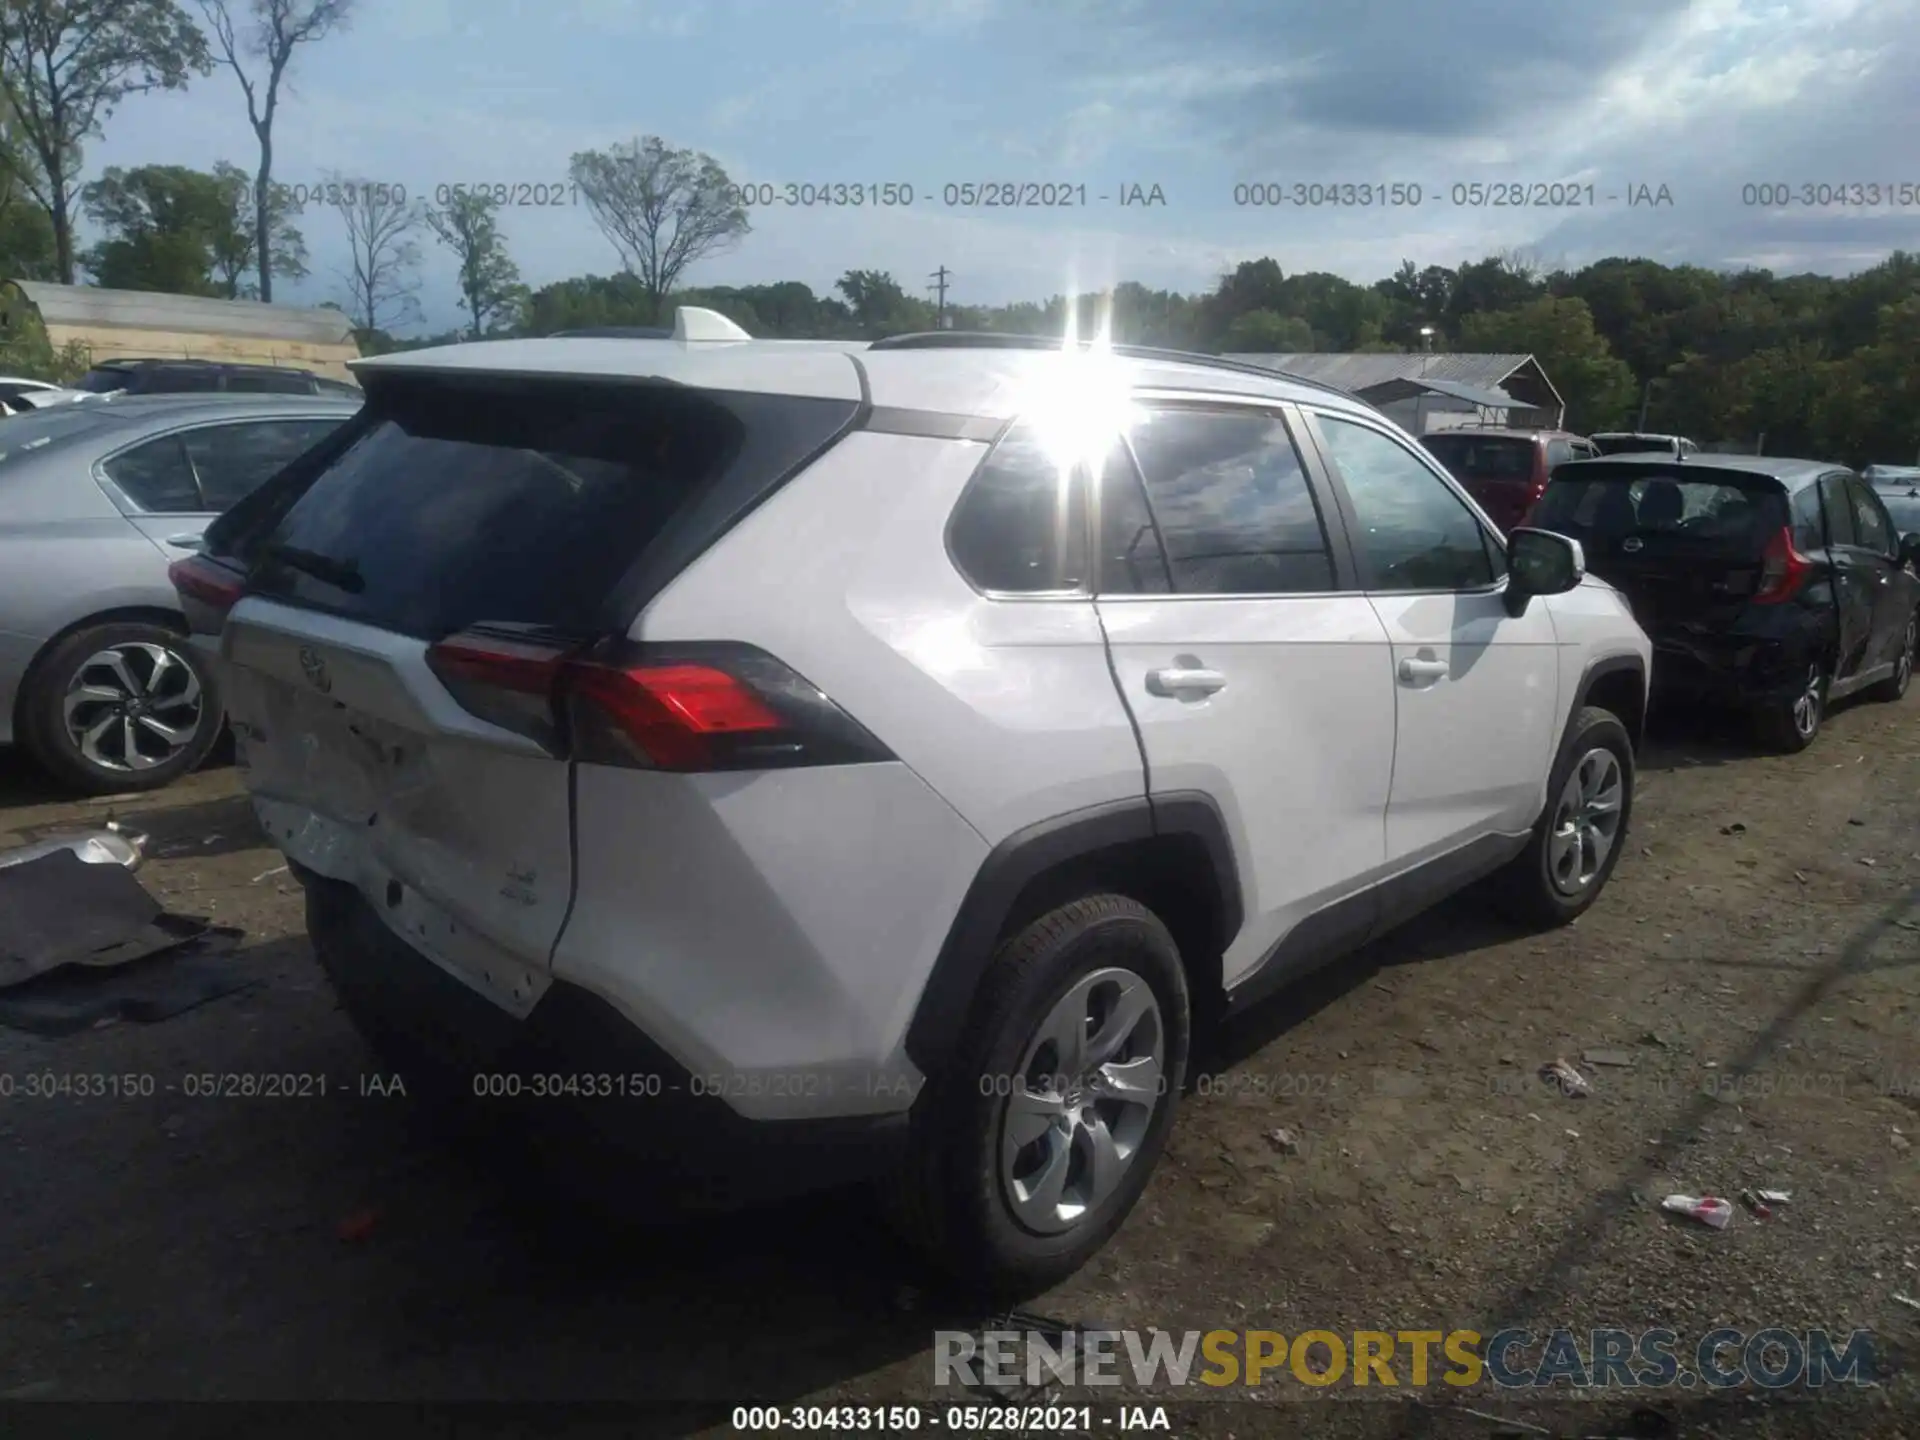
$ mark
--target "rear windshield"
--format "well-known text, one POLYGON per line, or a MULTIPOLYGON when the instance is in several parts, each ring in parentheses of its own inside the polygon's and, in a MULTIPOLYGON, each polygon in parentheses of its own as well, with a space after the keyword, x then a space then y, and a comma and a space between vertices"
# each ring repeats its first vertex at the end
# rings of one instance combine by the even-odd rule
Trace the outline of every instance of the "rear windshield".
POLYGON ((1527 523, 1578 539, 1614 542, 1636 537, 1646 549, 1677 548, 1760 553, 1770 538, 1787 524, 1787 500, 1777 484, 1760 478, 1686 476, 1671 468, 1587 465, 1551 481, 1527 523))
POLYGON ((251 591, 431 640, 480 622, 544 627, 573 635, 603 629, 613 592, 639 563, 671 551, 683 566, 742 512, 839 433, 857 409, 845 402, 695 391, 667 385, 456 381, 406 376, 376 386, 354 442, 315 477, 292 479, 304 492, 262 501, 263 536, 212 536, 252 559, 251 591))
POLYGON ((1422 437, 1423 444, 1455 477, 1465 480, 1502 480, 1529 481, 1533 478, 1536 453, 1535 443, 1527 437, 1498 437, 1434 434, 1422 437))

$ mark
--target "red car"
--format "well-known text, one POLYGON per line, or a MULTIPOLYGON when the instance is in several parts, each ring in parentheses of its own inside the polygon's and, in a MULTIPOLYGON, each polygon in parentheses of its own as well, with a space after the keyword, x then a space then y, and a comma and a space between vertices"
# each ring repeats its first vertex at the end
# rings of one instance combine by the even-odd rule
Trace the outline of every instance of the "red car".
POLYGON ((1475 427, 1436 431, 1420 437, 1423 444, 1470 493, 1496 525, 1506 532, 1518 527, 1545 490, 1552 472, 1567 461, 1598 457, 1599 451, 1589 439, 1563 431, 1475 427))

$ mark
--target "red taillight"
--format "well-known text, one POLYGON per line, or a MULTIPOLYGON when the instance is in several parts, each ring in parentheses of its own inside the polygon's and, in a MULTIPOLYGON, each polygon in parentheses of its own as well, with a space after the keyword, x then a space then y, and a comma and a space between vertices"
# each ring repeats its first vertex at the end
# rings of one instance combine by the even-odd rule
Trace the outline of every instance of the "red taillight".
POLYGON ((463 709, 584 763, 678 771, 757 769, 884 760, 890 753, 819 690, 772 657, 744 645, 712 644, 656 648, 621 644, 600 646, 591 651, 489 632, 483 627, 440 642, 429 649, 428 664, 463 709))
POLYGON ((1763 565, 1759 586, 1752 598, 1754 604, 1773 604, 1786 602, 1796 595, 1812 571, 1812 561, 1794 546, 1791 527, 1783 527, 1769 541, 1763 554, 1763 565))
POLYGON ((227 612, 243 597, 246 577, 230 567, 202 556, 192 556, 172 563, 168 570, 169 580, 182 598, 191 630, 197 633, 217 634, 224 623, 227 612))
POLYGON ((709 769, 725 750, 724 737, 750 735, 774 740, 787 726, 740 678, 714 666, 690 663, 624 666, 584 661, 568 667, 565 688, 573 723, 570 727, 579 758, 599 763, 640 764, 671 770, 709 769))
POLYGON ((170 582, 185 596, 222 609, 230 609, 243 596, 244 578, 225 567, 198 557, 190 557, 171 563, 168 572, 170 582))

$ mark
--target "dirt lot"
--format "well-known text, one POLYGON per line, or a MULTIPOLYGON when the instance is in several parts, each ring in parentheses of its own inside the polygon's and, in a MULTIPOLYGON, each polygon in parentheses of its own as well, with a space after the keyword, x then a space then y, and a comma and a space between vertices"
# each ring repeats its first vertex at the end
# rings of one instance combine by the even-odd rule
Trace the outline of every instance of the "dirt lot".
MULTIPOLYGON (((1664 735, 1648 749, 1628 853, 1598 909, 1554 938, 1517 937, 1460 900, 1263 1012, 1227 1038, 1184 1110, 1168 1160, 1114 1247, 1033 1310, 1108 1327, 1389 1329, 1668 1325, 1690 1341, 1715 1326, 1872 1329, 1887 1382, 1853 1432, 1897 1434, 1914 1415, 1920 1314, 1892 1297, 1920 1292, 1920 1033, 1920 691, 1901 706, 1851 706, 1802 757, 1759 757, 1704 730, 1664 735), (1735 1193, 1748 1184, 1793 1191, 1770 1222, 1741 1213, 1723 1233, 1660 1214, 1667 1191, 1735 1193), (1593 1098, 1564 1099, 1533 1080, 1540 1062, 1599 1048, 1629 1052, 1632 1067, 1591 1067, 1593 1098), (1299 1139, 1285 1154, 1266 1137, 1279 1126, 1299 1139)), ((858 1195, 672 1231, 608 1227, 431 1133, 412 1101, 359 1093, 377 1067, 333 1005, 301 937, 297 892, 254 830, 230 769, 214 769, 152 800, 62 803, 18 760, 0 759, 0 843, 114 815, 152 832, 157 855, 141 875, 171 907, 244 927, 257 988, 156 1026, 118 1025, 55 1041, 0 1031, 0 1073, 153 1074, 152 1099, 0 1100, 6 1256, 0 1267, 0 1392, 19 1398, 644 1399, 685 1405, 666 1430, 723 1425, 736 1402, 930 1397, 932 1329, 979 1319, 944 1315, 858 1195), (206 1071, 326 1074, 326 1099, 187 1099, 181 1077, 206 1071)), ((1262 1392, 1290 1403, 1284 1427, 1249 1423, 1245 1406, 1214 1407, 1243 1433, 1333 1433, 1413 1412, 1285 1381, 1262 1392)))

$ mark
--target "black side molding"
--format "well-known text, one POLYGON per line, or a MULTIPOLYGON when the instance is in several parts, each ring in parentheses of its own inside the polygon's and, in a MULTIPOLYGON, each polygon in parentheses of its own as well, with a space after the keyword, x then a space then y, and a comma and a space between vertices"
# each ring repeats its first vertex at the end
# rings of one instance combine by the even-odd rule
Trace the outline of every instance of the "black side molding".
POLYGON ((1644 735, 1646 714, 1650 697, 1650 679, 1646 666, 1638 656, 1624 655, 1604 658, 1594 662, 1583 672, 1573 703, 1568 712, 1567 725, 1570 729, 1598 682, 1609 675, 1629 673, 1639 680, 1641 692, 1640 714, 1619 716, 1627 727, 1636 751, 1640 748, 1644 735))
POLYGON ((1302 918, 1227 994, 1227 1013, 1237 1014, 1271 996, 1293 982, 1381 937, 1503 866, 1526 848, 1530 835, 1488 835, 1332 903, 1302 918))
POLYGON ((987 856, 960 907, 921 996, 904 1043, 909 1057, 924 1075, 935 1075, 957 1045, 981 978, 1014 905, 1028 886, 1050 872, 1103 849, 1150 840, 1160 835, 1196 837, 1212 863, 1220 899, 1219 933, 1230 941, 1243 923, 1243 905, 1233 849, 1222 814, 1211 798, 1198 792, 1182 792, 1149 799, 1144 796, 1104 803, 1039 822, 1003 839, 987 856))

